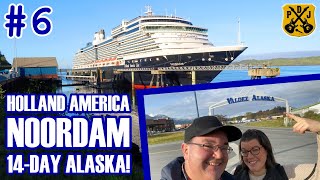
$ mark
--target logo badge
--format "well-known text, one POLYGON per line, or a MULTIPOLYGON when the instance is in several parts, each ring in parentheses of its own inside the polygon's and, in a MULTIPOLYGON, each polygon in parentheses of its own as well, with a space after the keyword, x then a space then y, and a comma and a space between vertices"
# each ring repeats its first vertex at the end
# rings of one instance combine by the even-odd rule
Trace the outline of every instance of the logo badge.
POLYGON ((290 36, 301 37, 310 35, 315 29, 316 28, 315 15, 315 6, 312 4, 287 4, 282 7, 283 9, 283 16, 282 27, 285 33, 289 35, 290 36))

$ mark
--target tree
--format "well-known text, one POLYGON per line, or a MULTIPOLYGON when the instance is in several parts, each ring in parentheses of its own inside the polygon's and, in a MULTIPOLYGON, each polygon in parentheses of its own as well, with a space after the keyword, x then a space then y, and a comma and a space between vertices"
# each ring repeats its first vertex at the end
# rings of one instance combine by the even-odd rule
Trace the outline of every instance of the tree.
POLYGON ((229 119, 225 116, 227 115, 214 115, 224 124, 226 124, 229 119))
POLYGON ((306 118, 320 120, 320 115, 315 113, 314 111, 309 111, 305 113, 304 113, 303 117, 306 118))
POLYGON ((255 119, 256 114, 255 113, 247 112, 246 115, 247 119, 255 119))

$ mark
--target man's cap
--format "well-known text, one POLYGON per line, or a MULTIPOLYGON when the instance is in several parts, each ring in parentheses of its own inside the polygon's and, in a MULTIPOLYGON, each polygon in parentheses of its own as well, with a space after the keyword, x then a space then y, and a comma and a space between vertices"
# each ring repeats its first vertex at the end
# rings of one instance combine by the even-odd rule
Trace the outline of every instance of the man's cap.
POLYGON ((227 136, 229 142, 235 141, 241 138, 242 134, 242 133, 238 127, 232 126, 225 125, 225 126, 219 121, 217 117, 213 116, 205 116, 194 119, 193 123, 185 130, 184 141, 185 143, 190 141, 193 137, 205 135, 216 131, 220 131, 224 132, 227 136))

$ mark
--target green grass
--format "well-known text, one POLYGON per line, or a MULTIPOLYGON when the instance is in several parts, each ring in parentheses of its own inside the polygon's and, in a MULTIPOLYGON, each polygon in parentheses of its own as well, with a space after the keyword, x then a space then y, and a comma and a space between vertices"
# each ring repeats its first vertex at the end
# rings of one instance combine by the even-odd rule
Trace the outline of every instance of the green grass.
MULTIPOLYGON (((272 120, 264 120, 259 122, 255 122, 247 123, 246 126, 255 127, 263 127, 278 128, 292 128, 292 127, 295 123, 293 119, 292 122, 292 123, 287 126, 289 127, 286 127, 284 124, 284 122, 283 117, 282 119, 272 120)), ((320 119, 312 118, 313 119, 317 121, 320 121, 320 119)))
MULTIPOLYGON (((284 120, 282 119, 279 119, 275 120, 265 120, 258 122, 251 122, 246 124, 246 126, 255 127, 263 127, 278 128, 285 128, 286 126, 284 124, 284 120)), ((293 125, 289 125, 288 128, 291 128, 292 126, 293 125)))
POLYGON ((151 145, 157 144, 161 144, 169 142, 180 141, 184 139, 184 132, 172 132, 174 133, 169 133, 159 134, 151 136, 148 137, 148 144, 151 145))

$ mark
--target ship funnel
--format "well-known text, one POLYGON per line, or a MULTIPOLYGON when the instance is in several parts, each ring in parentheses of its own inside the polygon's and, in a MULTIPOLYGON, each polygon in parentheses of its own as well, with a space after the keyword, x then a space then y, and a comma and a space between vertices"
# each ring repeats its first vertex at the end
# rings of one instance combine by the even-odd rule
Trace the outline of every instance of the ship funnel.
POLYGON ((105 39, 105 33, 103 29, 99 30, 101 31, 95 32, 94 37, 94 39, 92 43, 94 45, 96 45, 101 42, 105 39))
POLYGON ((148 16, 152 16, 153 15, 152 11, 152 7, 150 6, 145 6, 146 10, 145 14, 148 16))
POLYGON ((105 33, 104 29, 101 29, 99 35, 99 39, 101 40, 105 39, 105 33))

